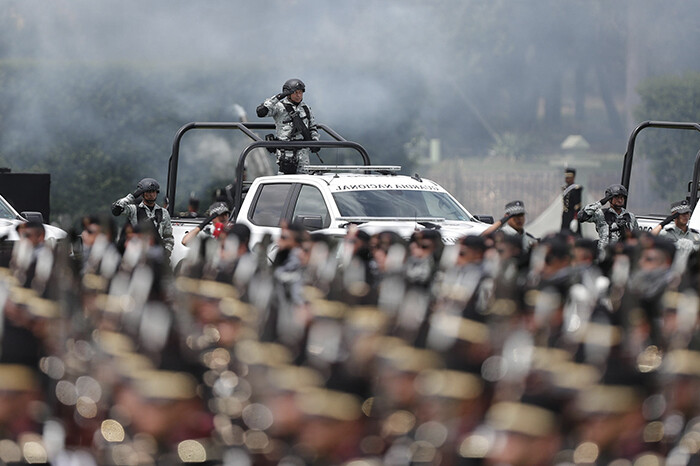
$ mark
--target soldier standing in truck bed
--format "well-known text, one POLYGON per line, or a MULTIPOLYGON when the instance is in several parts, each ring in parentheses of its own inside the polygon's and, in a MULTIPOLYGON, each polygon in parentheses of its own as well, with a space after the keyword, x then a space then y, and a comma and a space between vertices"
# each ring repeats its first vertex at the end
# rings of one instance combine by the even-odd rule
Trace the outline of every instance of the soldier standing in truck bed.
MULTIPOLYGON (((320 140, 313 115, 309 107, 302 102, 305 89, 304 83, 299 79, 289 79, 283 85, 282 92, 265 100, 256 110, 258 117, 270 116, 275 120, 276 130, 275 139, 282 141, 320 140)), ((276 149, 277 161, 281 173, 304 173, 309 163, 310 152, 317 153, 320 148, 302 148, 294 150, 276 149)))

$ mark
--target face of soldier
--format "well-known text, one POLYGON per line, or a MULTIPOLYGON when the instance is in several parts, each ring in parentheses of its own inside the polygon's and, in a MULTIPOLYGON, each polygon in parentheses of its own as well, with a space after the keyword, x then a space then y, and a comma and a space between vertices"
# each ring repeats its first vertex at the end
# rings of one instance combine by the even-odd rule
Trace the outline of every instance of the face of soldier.
POLYGON ((41 244, 44 243, 45 235, 41 230, 34 228, 24 228, 20 234, 21 238, 27 240, 31 243, 34 248, 41 244))
POLYGON ((465 265, 473 263, 480 263, 483 259, 483 253, 480 251, 460 244, 459 249, 459 255, 457 261, 457 265, 465 265))
POLYGON ((301 102, 303 98, 304 91, 297 89, 299 90, 294 91, 289 97, 290 100, 297 104, 301 102))
POLYGON ((143 193, 143 199, 144 203, 148 205, 152 205, 154 204, 158 194, 158 192, 154 190, 150 191, 148 191, 143 193))
POLYGON ((646 271, 661 269, 667 269, 671 264, 670 258, 661 250, 653 248, 648 248, 643 251, 639 261, 639 269, 646 271))
POLYGON ((689 212, 680 214, 679 215, 675 220, 675 223, 677 227, 685 231, 687 229, 689 220, 690 214, 689 212))
POLYGON ((566 174, 565 177, 565 181, 567 185, 570 185, 574 183, 574 179, 575 179, 574 175, 570 174, 566 174))
POLYGON ((95 224, 90 224, 81 232, 81 236, 82 240, 84 246, 91 247, 94 243, 97 237, 101 232, 100 226, 95 224))
POLYGON ((625 200, 626 199, 624 195, 616 195, 611 199, 610 203, 613 208, 617 210, 618 210, 624 206, 625 200))
POLYGON ((508 224, 513 228, 519 231, 522 231, 525 223, 525 215, 523 214, 513 215, 508 221, 508 224))

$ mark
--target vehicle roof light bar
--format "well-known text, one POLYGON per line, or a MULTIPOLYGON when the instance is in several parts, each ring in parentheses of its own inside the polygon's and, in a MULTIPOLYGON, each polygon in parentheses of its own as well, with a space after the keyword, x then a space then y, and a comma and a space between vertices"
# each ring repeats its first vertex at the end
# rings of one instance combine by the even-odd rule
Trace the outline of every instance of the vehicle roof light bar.
POLYGON ((412 221, 417 223, 420 222, 429 222, 438 223, 445 222, 446 218, 436 217, 350 217, 343 216, 335 218, 336 220, 350 223, 383 222, 403 222, 412 221))
POLYGON ((389 165, 309 165, 305 168, 310 172, 333 172, 344 171, 342 172, 351 171, 371 171, 394 172, 401 171, 401 166, 389 165))

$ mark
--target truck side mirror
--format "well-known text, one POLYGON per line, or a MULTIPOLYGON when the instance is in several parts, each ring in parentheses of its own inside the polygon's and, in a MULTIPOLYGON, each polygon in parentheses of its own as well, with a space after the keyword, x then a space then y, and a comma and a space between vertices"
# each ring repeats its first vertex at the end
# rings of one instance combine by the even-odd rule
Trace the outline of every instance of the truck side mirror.
POLYGON ((25 211, 20 213, 20 215, 28 221, 33 221, 41 223, 45 223, 44 222, 43 216, 41 212, 33 211, 25 211))
POLYGON ((493 216, 487 215, 475 215, 475 218, 480 221, 488 224, 492 224, 494 223, 494 219, 493 216))

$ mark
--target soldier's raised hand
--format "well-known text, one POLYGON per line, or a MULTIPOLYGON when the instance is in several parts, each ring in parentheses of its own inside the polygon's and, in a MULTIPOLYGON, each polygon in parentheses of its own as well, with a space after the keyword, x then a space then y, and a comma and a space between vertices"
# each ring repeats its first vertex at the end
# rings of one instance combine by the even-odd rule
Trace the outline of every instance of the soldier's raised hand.
POLYGON ((678 212, 674 212, 674 213, 666 217, 661 223, 661 225, 662 227, 667 225, 676 219, 679 215, 679 213, 678 212))
POLYGON ((599 201, 601 205, 604 205, 611 200, 614 196, 615 195, 610 194, 606 196, 599 201))
POLYGON ((281 100, 290 95, 294 92, 289 89, 285 89, 287 90, 284 90, 276 96, 278 100, 281 100))

